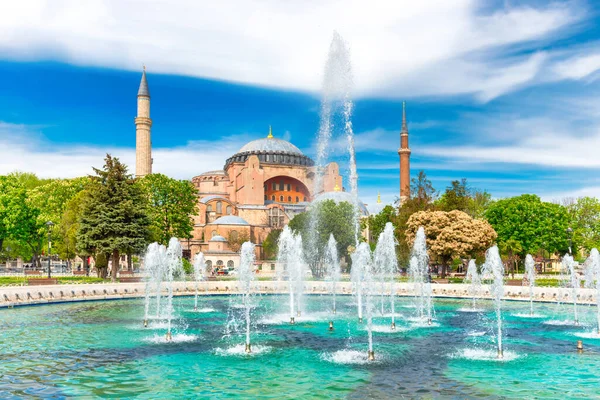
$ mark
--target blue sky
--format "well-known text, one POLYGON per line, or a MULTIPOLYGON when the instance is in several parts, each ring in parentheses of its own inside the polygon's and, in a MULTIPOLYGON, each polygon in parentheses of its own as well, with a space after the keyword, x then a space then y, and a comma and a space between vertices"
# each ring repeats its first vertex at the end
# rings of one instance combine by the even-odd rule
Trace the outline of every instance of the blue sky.
MULTIPOLYGON (((356 135, 360 196, 367 203, 373 203, 379 190, 387 203, 398 194, 398 148, 402 101, 407 101, 413 176, 422 168, 440 191, 453 179, 467 178, 474 187, 487 190, 496 198, 534 192, 549 200, 582 195, 600 196, 600 102, 596 101, 600 91, 600 8, 592 1, 454 1, 292 2, 266 1, 257 3, 229 0, 208 7, 200 2, 86 1, 32 1, 0 3, 0 174, 20 169, 51 177, 68 177, 89 173, 92 165, 101 166, 103 153, 114 153, 134 168, 136 94, 143 63, 147 66, 150 90, 155 171, 183 179, 223 166, 225 159, 250 140, 266 136, 270 124, 276 136, 288 139, 313 158, 318 126, 322 72, 333 30, 337 30, 350 45, 354 74, 354 128, 356 135)), ((344 171, 345 159, 338 157, 344 171)))

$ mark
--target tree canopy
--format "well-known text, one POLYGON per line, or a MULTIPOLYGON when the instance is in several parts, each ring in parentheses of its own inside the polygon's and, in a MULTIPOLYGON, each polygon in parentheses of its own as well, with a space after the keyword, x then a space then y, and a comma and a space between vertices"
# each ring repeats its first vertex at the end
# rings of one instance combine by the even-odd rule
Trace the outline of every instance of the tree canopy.
POLYGON ((413 245, 418 227, 424 227, 428 249, 432 259, 437 259, 442 264, 442 277, 446 276, 447 267, 450 260, 457 257, 473 257, 478 253, 482 252, 493 244, 497 236, 494 230, 487 221, 476 219, 461 211, 454 210, 449 212, 439 211, 420 211, 412 214, 407 223, 406 239, 408 246, 413 245))
POLYGON ((527 253, 534 253, 539 249, 544 249, 552 253, 566 253, 568 249, 568 236, 566 231, 569 226, 569 216, 566 208, 558 204, 544 202, 536 195, 527 194, 519 196, 495 201, 487 210, 485 216, 497 233, 499 247, 502 248, 507 241, 512 240, 520 245, 521 250, 519 254, 520 258, 524 259, 527 253))
POLYGON ((153 240, 166 245, 172 237, 187 239, 192 237, 192 231, 194 226, 193 215, 197 214, 197 191, 191 182, 184 180, 178 180, 170 178, 162 174, 150 174, 138 181, 142 189, 148 204, 148 215, 150 219, 150 225, 151 235, 153 240))

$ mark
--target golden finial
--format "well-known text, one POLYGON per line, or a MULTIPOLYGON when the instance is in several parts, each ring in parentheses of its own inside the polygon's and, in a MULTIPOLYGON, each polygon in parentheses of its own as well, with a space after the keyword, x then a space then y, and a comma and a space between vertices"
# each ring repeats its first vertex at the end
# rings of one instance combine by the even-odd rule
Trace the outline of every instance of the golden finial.
POLYGON ((381 199, 380 192, 378 192, 377 201, 378 205, 379 204, 381 203, 381 199))
POLYGON ((336 182, 335 188, 334 186, 334 191, 336 192, 340 191, 340 188, 336 182))
POLYGON ((272 127, 270 125, 269 128, 269 133, 267 137, 267 138, 272 139, 273 137, 272 131, 272 127))

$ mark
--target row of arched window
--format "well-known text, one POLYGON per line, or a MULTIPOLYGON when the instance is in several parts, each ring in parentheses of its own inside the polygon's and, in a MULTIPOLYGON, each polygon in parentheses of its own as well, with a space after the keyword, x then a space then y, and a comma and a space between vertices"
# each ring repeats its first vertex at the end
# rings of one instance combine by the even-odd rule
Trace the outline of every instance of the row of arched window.
MULTIPOLYGON (((224 266, 224 262, 221 260, 217 260, 216 264, 214 265, 218 268, 222 268, 224 266)), ((228 260, 230 261, 227 261, 227 267, 231 269, 232 268, 234 268, 234 263, 232 260, 228 260)), ((211 260, 207 260, 206 263, 207 268, 212 268, 213 264, 211 260)))
MULTIPOLYGON (((279 198, 279 202, 286 202, 285 197, 286 196, 280 195, 279 198)), ((295 203, 296 203, 300 202, 300 198, 299 196, 295 196, 295 203)), ((290 203, 292 202, 292 196, 288 196, 287 198, 287 202, 290 203)), ((270 200, 275 201, 277 201, 275 195, 271 195, 271 199, 270 200)), ((264 200, 269 200, 269 199, 267 194, 264 196, 264 200)), ((303 201, 305 202, 307 201, 307 197, 303 197, 303 201)))
MULTIPOLYGON (((222 214, 222 203, 221 201, 217 201, 216 204, 216 213, 218 214, 222 214)), ((226 214, 228 215, 232 215, 233 211, 233 210, 232 206, 228 205, 226 207, 226 214)), ((211 204, 210 203, 207 207, 206 211, 209 213, 213 211, 213 208, 211 204)))

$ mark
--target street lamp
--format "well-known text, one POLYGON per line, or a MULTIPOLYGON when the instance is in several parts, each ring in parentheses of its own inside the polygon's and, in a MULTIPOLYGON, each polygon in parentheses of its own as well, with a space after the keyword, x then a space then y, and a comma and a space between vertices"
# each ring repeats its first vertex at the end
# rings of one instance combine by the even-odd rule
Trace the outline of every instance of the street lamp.
POLYGON ((46 223, 48 235, 48 279, 51 279, 51 259, 50 255, 51 253, 51 233, 53 225, 54 225, 52 221, 51 221, 46 222, 46 223))
POLYGON ((568 233, 569 239, 569 255, 572 255, 572 237, 573 231, 571 227, 568 227, 566 230, 567 235, 568 233))

